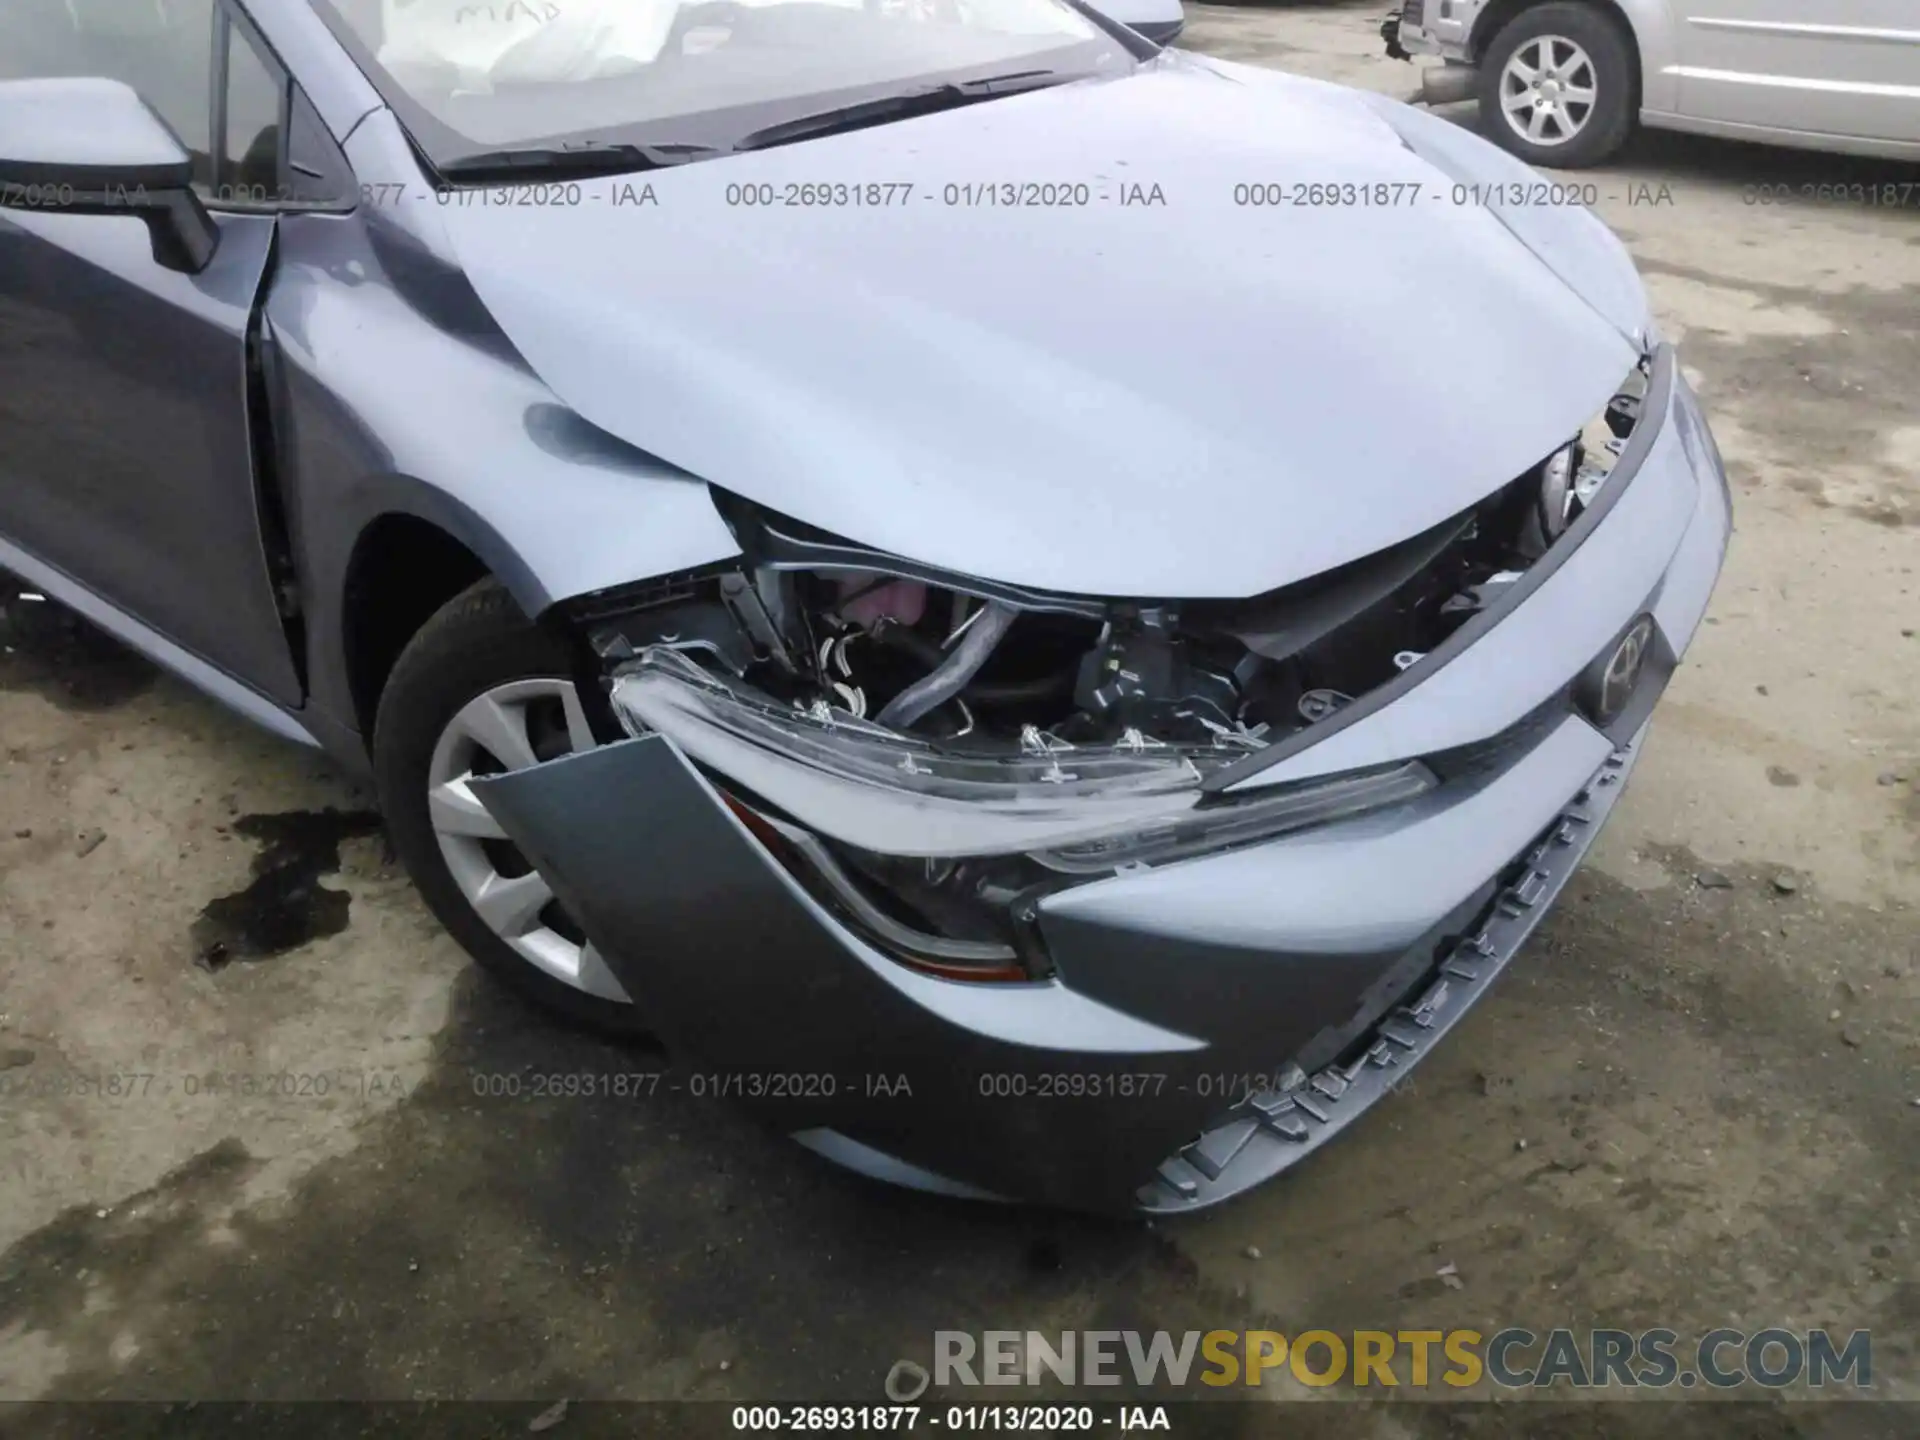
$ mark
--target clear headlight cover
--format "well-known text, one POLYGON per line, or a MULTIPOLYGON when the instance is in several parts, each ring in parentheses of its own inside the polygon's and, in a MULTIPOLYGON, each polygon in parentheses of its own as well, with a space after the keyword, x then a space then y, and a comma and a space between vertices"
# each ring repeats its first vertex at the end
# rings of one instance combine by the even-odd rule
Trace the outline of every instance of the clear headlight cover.
POLYGON ((1406 763, 1283 787, 1225 804, 1217 804, 1168 820, 1155 820, 1128 834, 1033 853, 1032 858, 1044 867, 1071 874, 1099 874, 1136 865, 1161 864, 1328 823, 1415 799, 1438 784, 1434 773, 1418 762, 1406 763))
POLYGON ((1417 764, 1279 790, 1254 799, 1198 810, 1205 775, 1243 755, 1243 750, 1206 751, 1171 746, 1135 735, 1116 745, 1075 747, 1029 727, 1016 755, 942 749, 825 706, 802 709, 724 683, 677 651, 655 647, 615 675, 612 706, 631 734, 663 734, 698 764, 717 772, 824 836, 883 855, 946 858, 1030 854, 1053 869, 1085 874, 1192 853, 1405 801, 1434 784, 1431 774, 1417 764))

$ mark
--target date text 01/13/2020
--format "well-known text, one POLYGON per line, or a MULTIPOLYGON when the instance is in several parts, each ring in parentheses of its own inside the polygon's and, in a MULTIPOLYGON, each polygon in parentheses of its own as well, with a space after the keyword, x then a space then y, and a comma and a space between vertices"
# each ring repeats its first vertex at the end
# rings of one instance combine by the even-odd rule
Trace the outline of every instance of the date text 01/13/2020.
POLYGON ((1192 1075, 1169 1088, 1169 1076, 1162 1072, 1065 1072, 1033 1074, 1021 1071, 980 1073, 976 1081, 978 1093, 986 1097, 1020 1099, 1052 1099, 1151 1098, 1169 1091, 1232 1101, 1268 1093, 1278 1093, 1292 1088, 1285 1070, 1274 1072, 1205 1072, 1192 1075))
POLYGON ((843 1406, 817 1405, 771 1406, 735 1406, 730 1416, 733 1431, 883 1432, 916 1430, 923 1418, 930 1429, 967 1433, 998 1431, 1047 1434, 1108 1429, 1170 1431, 1172 1426, 1165 1406, 1017 1405, 955 1405, 940 1409, 911 1404, 843 1406))
POLYGON ((907 1075, 872 1072, 848 1075, 825 1072, 691 1071, 685 1072, 490 1072, 470 1071, 469 1085, 473 1095, 493 1099, 592 1099, 639 1100, 668 1095, 685 1095, 697 1099, 800 1100, 853 1096, 875 1099, 912 1096, 912 1085, 907 1075))

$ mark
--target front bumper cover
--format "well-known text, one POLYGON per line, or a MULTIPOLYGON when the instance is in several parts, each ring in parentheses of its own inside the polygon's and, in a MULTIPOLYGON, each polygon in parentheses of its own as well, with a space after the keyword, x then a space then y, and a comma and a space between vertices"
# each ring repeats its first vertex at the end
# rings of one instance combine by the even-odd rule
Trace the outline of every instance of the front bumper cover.
POLYGON ((968 984, 919 975, 872 949, 804 891, 730 810, 709 782, 663 738, 636 739, 475 785, 597 942, 637 1005, 689 1067, 679 1083, 691 1095, 744 1103, 772 1124, 873 1171, 887 1161, 916 1184, 1102 1211, 1200 1209, 1274 1176, 1336 1134, 1385 1093, 1484 990, 1545 912, 1605 817, 1631 758, 1571 714, 1500 779, 1385 834, 1330 841, 1324 832, 1064 892, 1042 918, 1061 973, 1039 984, 968 984), (1466 873, 1441 859, 1486 836, 1528 835, 1517 863, 1500 865, 1409 944, 1403 931, 1466 873), (1177 938, 1101 917, 1133 886, 1161 877, 1185 878, 1180 892, 1133 897, 1127 908, 1148 925, 1196 904, 1216 916, 1212 933, 1177 938), (1300 868, 1326 903, 1310 921, 1294 896, 1245 887, 1250 861, 1276 877, 1300 868), (1398 898, 1383 889, 1413 847, 1436 862, 1398 898), (1538 797, 1556 793, 1572 802, 1553 801, 1543 825, 1538 797))
POLYGON ((1525 604, 1451 665, 1324 746, 1375 760, 1406 744, 1472 749, 1474 762, 1410 805, 1256 845, 1083 884, 1045 899, 1038 924, 1058 973, 1034 983, 962 983, 911 970, 876 950, 813 898, 733 812, 707 777, 661 736, 629 741, 475 784, 476 792, 595 940, 647 1020, 686 1063, 685 1091, 742 1103, 817 1150, 877 1175, 956 1193, 1022 1198, 1095 1211, 1181 1212, 1214 1204, 1297 1163, 1382 1097, 1483 994, 1557 895, 1614 802, 1670 663, 1656 668, 1624 731, 1600 732, 1563 699, 1602 635, 1650 613, 1670 662, 1684 651, 1703 615, 1731 530, 1728 490, 1718 458, 1695 432, 1691 398, 1670 365, 1658 426, 1615 510, 1525 604))
POLYGON ((1608 756, 1601 769, 1486 901, 1468 935, 1449 945, 1416 951, 1421 963, 1404 999, 1346 1046, 1343 1058, 1309 1075, 1293 1064, 1274 1088, 1253 1094, 1165 1162, 1136 1196, 1141 1209, 1153 1213, 1177 1213, 1208 1207, 1276 1176, 1334 1138, 1392 1090, 1482 998, 1544 916, 1586 854, 1616 802, 1638 754, 1640 737, 1608 756))

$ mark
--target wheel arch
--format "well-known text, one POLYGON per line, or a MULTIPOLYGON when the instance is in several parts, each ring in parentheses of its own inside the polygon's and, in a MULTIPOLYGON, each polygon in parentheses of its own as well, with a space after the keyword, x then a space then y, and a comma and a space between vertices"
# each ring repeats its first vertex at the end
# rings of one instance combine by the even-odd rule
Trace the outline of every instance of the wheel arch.
POLYGON ((1626 95, 1617 120, 1609 121, 1614 140, 1583 160, 1563 159, 1563 163, 1578 165, 1596 163, 1614 154, 1649 110, 1666 108, 1677 84, 1671 62, 1673 51, 1672 19, 1667 0, 1497 0, 1478 16, 1469 43, 1483 113, 1490 103, 1494 51, 1500 48, 1501 38, 1511 26, 1551 4, 1579 12, 1583 20, 1612 29, 1627 68, 1626 95))
POLYGON ((361 737, 371 739, 381 696, 398 656, 426 622, 449 601, 483 579, 497 579, 531 619, 547 608, 548 598, 535 576, 492 529, 443 492, 429 492, 438 504, 392 504, 369 516, 359 529, 347 557, 340 588, 337 641, 353 716, 361 737))

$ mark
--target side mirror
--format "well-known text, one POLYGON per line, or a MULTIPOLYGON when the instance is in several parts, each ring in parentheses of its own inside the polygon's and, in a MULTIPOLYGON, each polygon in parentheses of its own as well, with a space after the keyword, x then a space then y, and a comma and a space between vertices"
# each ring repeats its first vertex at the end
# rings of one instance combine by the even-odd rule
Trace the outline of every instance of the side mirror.
POLYGON ((70 214, 135 216, 147 224, 157 264, 196 275, 211 262, 219 232, 192 189, 192 158, 176 137, 128 85, 108 79, 78 78, 0 82, 0 208, 70 214))
POLYGON ((1084 0, 1087 4, 1107 18, 1132 30, 1158 45, 1169 45, 1184 29, 1185 17, 1181 0, 1084 0))

